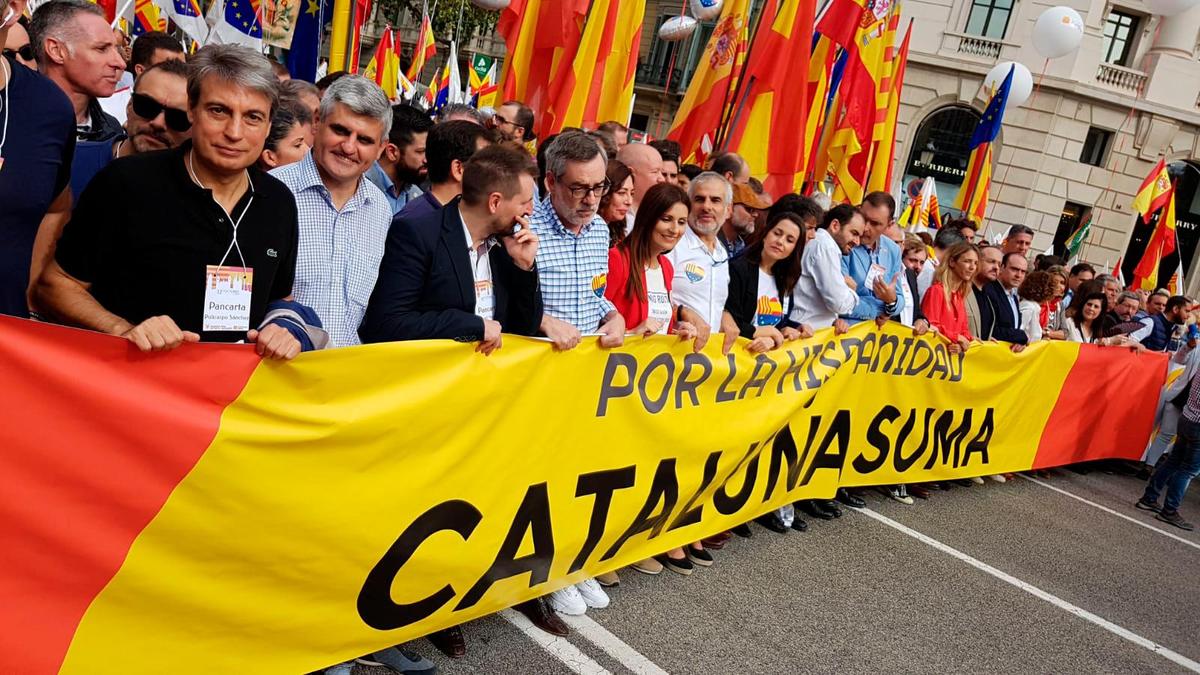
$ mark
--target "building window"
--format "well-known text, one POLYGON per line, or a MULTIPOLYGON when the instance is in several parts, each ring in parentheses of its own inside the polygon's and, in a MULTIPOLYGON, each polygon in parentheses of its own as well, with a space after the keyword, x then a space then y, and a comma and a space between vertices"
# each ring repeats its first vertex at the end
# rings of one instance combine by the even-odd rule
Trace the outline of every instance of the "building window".
POLYGON ((1015 0, 972 0, 965 31, 968 34, 999 40, 1004 38, 1015 0))
POLYGON ((1067 253, 1065 243, 1085 221, 1085 218, 1090 217, 1091 207, 1066 200, 1063 207, 1059 225, 1053 238, 1053 253, 1064 257, 1067 253))
POLYGON ((1108 15, 1103 34, 1103 51, 1102 58, 1104 62, 1122 66, 1128 66, 1133 50, 1132 48, 1139 24, 1139 17, 1119 11, 1113 11, 1108 15))
POLYGON ((1090 127, 1087 133, 1079 161, 1083 163, 1102 168, 1106 163, 1107 156, 1114 134, 1110 131, 1094 127, 1090 127))

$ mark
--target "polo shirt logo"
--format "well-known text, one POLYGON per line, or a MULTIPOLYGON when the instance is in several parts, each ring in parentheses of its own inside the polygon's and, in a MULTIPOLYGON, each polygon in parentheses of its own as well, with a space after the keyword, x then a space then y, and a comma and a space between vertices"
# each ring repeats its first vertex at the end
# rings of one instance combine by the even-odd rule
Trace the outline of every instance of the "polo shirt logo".
POLYGON ((591 282, 591 286, 593 291, 598 298, 603 298, 605 294, 607 278, 607 274, 601 274, 594 276, 591 282))
POLYGON ((278 256, 276 250, 272 248, 268 248, 266 252, 267 257, 277 258, 278 256))
POLYGON ((700 266, 694 263, 687 263, 684 268, 685 274, 688 280, 693 283, 699 283, 705 278, 705 270, 700 266))

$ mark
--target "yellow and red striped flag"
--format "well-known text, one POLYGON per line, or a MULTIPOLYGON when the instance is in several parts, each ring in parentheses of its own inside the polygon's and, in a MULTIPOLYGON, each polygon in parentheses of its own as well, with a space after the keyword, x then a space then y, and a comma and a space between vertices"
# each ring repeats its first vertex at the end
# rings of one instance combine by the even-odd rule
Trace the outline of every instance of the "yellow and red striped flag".
POLYGON ((705 136, 712 143, 725 111, 737 87, 744 63, 749 37, 748 33, 750 0, 728 0, 724 7, 666 137, 680 143, 683 162, 699 164, 712 151, 703 149, 705 136))
MULTIPOLYGON (((874 147, 871 165, 865 192, 882 191, 891 191, 894 168, 895 138, 898 121, 898 112, 912 29, 911 19, 898 54, 893 51, 894 38, 889 44, 884 63, 883 78, 880 83, 880 94, 878 114, 874 136, 874 147)), ((898 23, 900 12, 896 11, 891 21, 898 23)), ((888 28, 894 35, 895 29, 894 24, 888 28)))
POLYGON ((1164 207, 1143 255, 1133 273, 1134 277, 1133 287, 1148 290, 1156 290, 1158 282, 1158 273, 1163 259, 1176 250, 1176 211, 1175 206, 1176 184, 1170 184, 1165 196, 1157 199, 1164 207))
POLYGON ((1015 67, 1010 69, 1003 82, 991 98, 982 118, 975 130, 970 142, 971 151, 966 172, 953 206, 962 212, 964 217, 979 225, 983 221, 988 200, 992 160, 992 145, 1000 130, 1015 67))
POLYGON ((595 128, 599 123, 610 120, 627 123, 633 96, 634 80, 645 9, 645 0, 595 0, 570 69, 552 85, 552 93, 541 132, 542 136, 559 133, 563 127, 595 128))
POLYGON ((400 77, 399 56, 395 47, 394 33, 391 27, 387 26, 376 46, 375 52, 363 75, 377 83, 391 101, 395 101, 399 99, 400 77))
POLYGON ((1144 222, 1148 222, 1153 214, 1161 209, 1171 198, 1173 191, 1164 158, 1160 158, 1155 166, 1139 188, 1132 205, 1144 222))
POLYGON ((584 21, 589 5, 588 0, 513 0, 502 12, 496 29, 506 42, 506 52, 499 86, 505 100, 519 100, 535 111, 535 133, 541 134, 541 122, 545 108, 549 101, 551 85, 571 68, 581 37, 584 21))
POLYGON ((411 81, 417 81, 425 65, 436 56, 436 43, 430 18, 427 13, 423 13, 418 41, 414 48, 412 60, 407 71, 406 77, 411 81))
POLYGON ((815 4, 813 0, 772 0, 764 10, 756 40, 743 74, 743 80, 728 136, 727 150, 739 153, 749 164, 754 175, 760 177, 767 191, 773 195, 781 195, 798 190, 803 182, 807 151, 811 141, 796 131, 806 129, 809 110, 807 83, 812 45, 815 4))

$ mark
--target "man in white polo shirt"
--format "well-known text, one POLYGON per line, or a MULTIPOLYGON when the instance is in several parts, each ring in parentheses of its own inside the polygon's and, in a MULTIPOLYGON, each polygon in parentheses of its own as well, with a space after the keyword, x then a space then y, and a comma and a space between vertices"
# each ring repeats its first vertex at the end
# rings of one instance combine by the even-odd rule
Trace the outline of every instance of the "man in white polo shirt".
POLYGON ((728 216, 732 200, 732 187, 721 175, 713 172, 704 172, 696 177, 688 188, 691 205, 688 228, 680 241, 668 255, 674 267, 672 299, 680 305, 680 320, 692 323, 697 328, 696 351, 702 349, 712 332, 720 330, 723 311, 728 292, 729 280, 728 253, 718 240, 717 235, 728 216))

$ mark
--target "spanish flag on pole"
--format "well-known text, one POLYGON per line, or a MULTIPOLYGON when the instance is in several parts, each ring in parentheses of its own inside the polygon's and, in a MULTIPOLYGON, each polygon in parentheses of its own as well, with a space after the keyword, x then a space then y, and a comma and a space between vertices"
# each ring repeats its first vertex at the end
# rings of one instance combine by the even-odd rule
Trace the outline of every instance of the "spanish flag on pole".
POLYGON ((726 148, 740 154, 772 195, 780 195, 799 190, 803 182, 809 142, 799 131, 806 129, 809 106, 807 87, 813 36, 815 0, 779 0, 768 4, 760 21, 734 110, 726 148))
POLYGON ((1012 67, 1003 82, 993 95, 970 141, 971 152, 968 162, 967 169, 953 207, 959 209, 965 217, 978 225, 983 221, 988 199, 992 160, 992 145, 1000 129, 1007 100, 1013 77, 1012 67))
POLYGON ((407 71, 406 77, 411 81, 417 81, 425 64, 436 56, 436 44, 430 18, 427 12, 423 12, 418 40, 413 52, 413 58, 407 71))
POLYGON ((1158 211, 1172 199, 1173 190, 1164 159, 1160 158, 1150 173, 1139 188, 1132 205, 1143 221, 1148 223, 1152 215, 1158 211))
MULTIPOLYGON (((884 59, 883 77, 880 83, 878 115, 874 135, 875 147, 865 192, 891 191, 894 166, 895 138, 898 120, 898 111, 906 66, 910 39, 912 32, 912 21, 911 19, 898 55, 894 50, 894 37, 887 41, 888 46, 884 59)), ((899 18, 899 10, 892 17, 893 22, 889 27, 889 32, 894 35, 899 18)))
POLYGON ((1158 273, 1163 259, 1176 250, 1176 221, 1175 198, 1176 184, 1170 184, 1164 196, 1157 199, 1166 207, 1160 212, 1158 221, 1141 259, 1134 271, 1133 287, 1148 290, 1156 289, 1158 282, 1158 273))
POLYGON ((400 79, 399 56, 395 48, 394 33, 391 27, 387 26, 376 46, 375 52, 364 73, 365 77, 374 81, 384 92, 391 101, 397 101, 399 97, 400 79))
POLYGON ((496 29, 506 42, 506 53, 500 79, 500 87, 504 100, 519 100, 535 111, 535 132, 540 134, 542 114, 549 103, 551 85, 572 67, 590 0, 513 0, 502 12, 496 29))
POLYGON ((594 0, 582 38, 570 69, 552 85, 552 96, 541 131, 542 135, 558 134, 564 127, 594 128, 600 123, 611 119, 627 124, 633 96, 634 80, 645 9, 645 0, 594 0))
POLYGON ((748 42, 749 0, 727 0, 678 111, 666 138, 680 143, 684 163, 700 164, 710 151, 702 148, 704 138, 713 139, 736 89, 744 63, 748 42))

